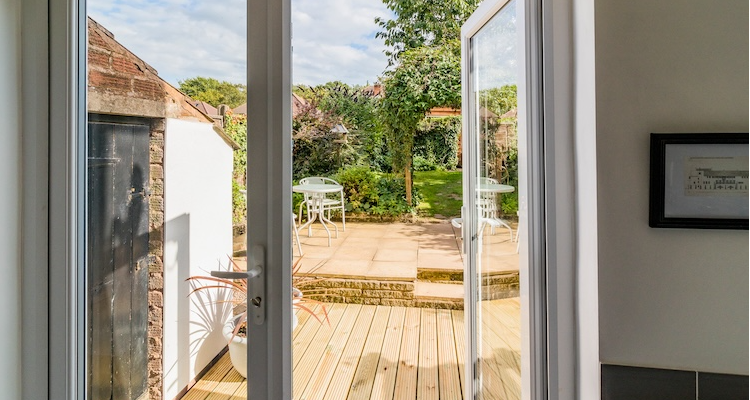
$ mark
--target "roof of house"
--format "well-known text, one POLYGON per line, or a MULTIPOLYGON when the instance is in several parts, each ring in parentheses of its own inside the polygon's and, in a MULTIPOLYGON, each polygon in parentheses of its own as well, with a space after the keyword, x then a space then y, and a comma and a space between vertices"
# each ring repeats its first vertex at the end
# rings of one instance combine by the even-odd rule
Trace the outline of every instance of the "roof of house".
MULTIPOLYGON (((296 116, 301 111, 303 107, 308 105, 308 101, 303 98, 295 93, 292 93, 292 117, 296 116)), ((232 108, 232 113, 236 114, 240 114, 247 115, 247 103, 245 103, 233 109, 232 108)))
POLYGON ((247 103, 245 103, 241 105, 233 109, 232 108, 232 113, 237 114, 242 114, 247 115, 247 103))
POLYGON ((512 109, 500 116, 501 119, 517 118, 517 110, 518 109, 514 108, 512 109))
POLYGON ((379 83, 375 83, 374 85, 367 86, 361 89, 361 93, 362 93, 367 96, 373 97, 377 97, 383 95, 384 93, 382 84, 379 83))
POLYGON ((456 116, 461 116, 461 109, 457 109, 449 107, 435 107, 428 111, 426 117, 435 117, 456 116))
POLYGON ((195 107, 204 114, 210 116, 212 116, 219 115, 218 109, 207 103, 203 101, 197 100, 192 100, 192 103, 194 107, 195 107))
POLYGON ((237 144, 219 127, 215 125, 210 115, 196 106, 191 99, 158 76, 158 72, 152 67, 118 42, 110 31, 92 19, 88 18, 88 54, 87 111, 96 113, 153 118, 173 118, 212 123, 217 134, 232 147, 238 148, 237 144))

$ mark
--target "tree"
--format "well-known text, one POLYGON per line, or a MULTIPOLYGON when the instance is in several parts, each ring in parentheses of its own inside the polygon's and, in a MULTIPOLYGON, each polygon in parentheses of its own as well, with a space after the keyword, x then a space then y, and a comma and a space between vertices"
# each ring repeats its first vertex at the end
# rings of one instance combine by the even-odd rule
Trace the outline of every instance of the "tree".
POLYGON ((457 44, 433 47, 422 47, 401 53, 399 67, 387 72, 383 82, 385 95, 382 100, 380 109, 385 127, 394 171, 405 171, 407 201, 411 204, 411 172, 414 137, 420 122, 429 110, 435 107, 445 106, 459 108, 461 101, 460 57, 457 44))
POLYGON ((292 121, 293 147, 293 179, 298 179, 304 176, 329 176, 342 166, 351 164, 355 156, 353 150, 349 144, 341 141, 339 135, 332 133, 331 129, 337 124, 342 122, 340 117, 329 111, 321 109, 319 99, 315 97, 306 98, 307 102, 301 106, 292 121))
POLYGON ((193 99, 205 102, 217 108, 220 104, 224 104, 234 108, 247 102, 247 89, 245 84, 236 84, 225 81, 220 81, 214 78, 197 76, 199 77, 191 78, 179 82, 179 89, 184 93, 193 99))
POLYGON ((481 91, 479 96, 482 100, 482 105, 499 117, 511 110, 517 108, 517 86, 514 84, 510 85, 505 85, 499 88, 495 87, 489 89, 485 89, 481 91))
POLYGON ((383 0, 384 4, 395 14, 395 19, 386 20, 378 17, 375 21, 383 30, 377 33, 375 37, 384 39, 385 43, 392 50, 385 50, 390 65, 395 65, 403 52, 424 46, 441 46, 453 42, 457 45, 462 25, 476 8, 482 0, 383 0))
POLYGON ((321 111, 329 112, 336 116, 345 125, 349 132, 348 137, 349 143, 355 148, 357 157, 355 163, 368 165, 377 171, 384 172, 390 170, 390 162, 387 156, 387 148, 384 142, 384 129, 377 111, 380 99, 367 92, 364 87, 352 86, 339 82, 329 82, 325 84, 312 87, 304 86, 295 86, 294 92, 304 98, 315 103, 321 111))

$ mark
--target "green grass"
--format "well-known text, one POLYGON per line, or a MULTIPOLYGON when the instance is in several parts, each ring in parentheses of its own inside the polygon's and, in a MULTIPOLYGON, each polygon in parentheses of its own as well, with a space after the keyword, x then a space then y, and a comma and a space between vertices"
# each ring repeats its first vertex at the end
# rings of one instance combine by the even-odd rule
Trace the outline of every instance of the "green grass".
POLYGON ((419 190, 422 196, 422 200, 417 208, 419 216, 432 217, 439 214, 445 217, 459 217, 462 204, 462 171, 415 171, 413 174, 414 184, 419 190))

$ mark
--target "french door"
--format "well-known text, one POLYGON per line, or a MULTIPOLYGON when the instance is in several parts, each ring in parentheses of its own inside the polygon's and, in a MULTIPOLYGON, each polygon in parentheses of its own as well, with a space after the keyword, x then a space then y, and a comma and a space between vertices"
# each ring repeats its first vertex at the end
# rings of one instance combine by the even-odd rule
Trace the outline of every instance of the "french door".
MULTIPOLYGON (((529 12, 522 0, 486 0, 462 30, 464 111, 464 243, 467 261, 466 282, 467 351, 466 356, 464 399, 486 399, 497 387, 497 372, 488 365, 485 351, 491 340, 486 334, 488 315, 483 309, 488 289, 483 284, 487 273, 489 249, 483 243, 484 236, 494 228, 500 236, 505 226, 490 221, 501 217, 487 213, 482 207, 481 184, 488 178, 494 179, 490 169, 488 142, 490 125, 483 118, 492 85, 515 85, 517 98, 518 184, 512 188, 518 193, 520 235, 513 227, 508 233, 511 244, 505 247, 520 253, 521 341, 522 355, 518 363, 522 373, 520 389, 523 398, 543 398, 546 392, 544 370, 544 299, 537 274, 541 245, 536 219, 541 203, 527 177, 535 174, 535 164, 528 161, 540 146, 533 142, 535 127, 530 98, 538 82, 525 74, 530 47, 525 34, 529 12)), ((290 0, 249 0, 248 5, 248 239, 248 259, 262 270, 248 294, 248 398, 260 400, 290 399, 292 395, 291 338, 292 329, 291 266, 292 260, 291 225, 291 35, 290 0)), ((54 57, 63 60, 66 51, 74 53, 63 71, 54 76, 55 81, 73 83, 50 96, 64 98, 69 108, 59 111, 67 125, 57 130, 68 134, 52 138, 50 146, 68 150, 55 152, 50 164, 67 166, 66 170, 52 173, 50 180, 60 179, 56 187, 73 188, 60 202, 53 202, 51 215, 65 218, 52 233, 51 252, 64 255, 66 266, 83 265, 82 198, 85 166, 81 138, 86 130, 79 122, 85 120, 85 56, 83 0, 71 0, 53 8, 55 15, 73 14, 73 19, 53 19, 71 27, 63 41, 67 40, 54 57)), ((50 386, 60 387, 71 400, 85 398, 85 367, 82 338, 85 332, 81 272, 75 268, 67 268, 49 279, 67 283, 64 287, 51 286, 50 297, 65 299, 59 308, 63 312, 50 318, 50 325, 66 327, 62 337, 51 341, 51 364, 67 366, 50 372, 50 386)))
POLYGON ((540 47, 530 39, 538 21, 533 13, 536 3, 522 0, 486 0, 462 27, 463 203, 464 282, 467 348, 465 363, 474 367, 466 369, 464 399, 522 398, 533 399, 546 397, 545 320, 543 274, 540 214, 543 183, 539 176, 541 155, 538 140, 540 134, 538 121, 539 81, 533 71, 537 69, 535 53, 540 47), (498 265, 513 259, 515 253, 518 267, 521 314, 509 320, 499 298, 513 295, 496 290, 498 265), (520 355, 515 350, 514 335, 520 335, 520 355), (517 217, 518 221, 515 226, 509 221, 517 217))

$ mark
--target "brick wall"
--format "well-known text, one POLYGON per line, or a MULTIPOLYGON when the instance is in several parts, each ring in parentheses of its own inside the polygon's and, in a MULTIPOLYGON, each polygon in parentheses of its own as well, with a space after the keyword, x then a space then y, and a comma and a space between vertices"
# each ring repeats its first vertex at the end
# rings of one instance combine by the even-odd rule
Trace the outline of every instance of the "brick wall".
POLYGON ((163 283, 164 279, 163 262, 164 236, 164 181, 163 166, 165 119, 154 119, 151 125, 150 140, 150 186, 149 209, 149 254, 150 258, 148 292, 149 315, 148 326, 148 374, 149 400, 162 400, 163 361, 162 357, 163 331, 163 283))
POLYGON ((101 93, 135 99, 155 101, 165 101, 167 95, 161 80, 154 69, 134 55, 115 41, 113 35, 93 20, 89 20, 88 28, 89 36, 88 45, 88 90, 90 94, 101 93))

